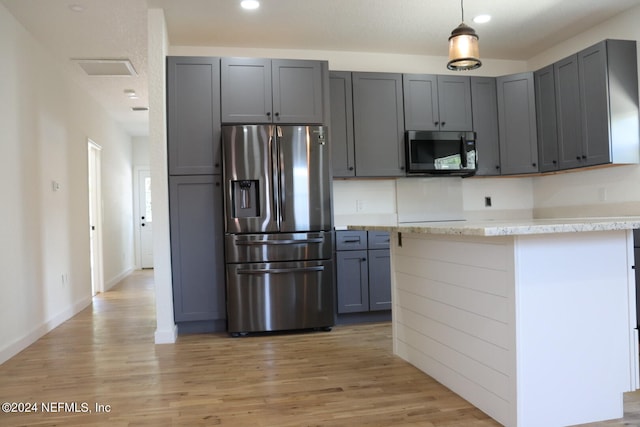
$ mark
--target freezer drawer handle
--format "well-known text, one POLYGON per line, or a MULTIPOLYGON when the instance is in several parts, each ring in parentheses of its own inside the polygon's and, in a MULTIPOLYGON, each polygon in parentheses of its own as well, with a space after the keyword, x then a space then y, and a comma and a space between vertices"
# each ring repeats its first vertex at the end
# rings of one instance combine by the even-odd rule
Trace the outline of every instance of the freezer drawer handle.
POLYGON ((318 243, 322 243, 324 239, 322 238, 314 238, 316 239, 294 240, 262 240, 242 241, 238 241, 234 243, 238 246, 243 245, 247 246, 262 245, 286 245, 297 244, 318 243))
POLYGON ((241 269, 237 270, 237 274, 273 274, 290 273, 303 272, 324 271, 324 266, 315 266, 313 267, 287 268, 263 269, 241 269))

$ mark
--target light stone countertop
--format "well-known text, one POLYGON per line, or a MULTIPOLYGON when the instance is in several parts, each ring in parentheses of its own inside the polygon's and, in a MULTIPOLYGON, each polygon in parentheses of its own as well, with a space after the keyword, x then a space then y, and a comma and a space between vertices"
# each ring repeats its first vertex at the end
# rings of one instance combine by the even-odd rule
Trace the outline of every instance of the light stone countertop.
POLYGON ((491 236, 506 236, 540 234, 626 230, 640 228, 640 217, 635 216, 631 217, 603 217, 569 218, 529 219, 507 220, 460 221, 405 223, 370 225, 349 225, 347 229, 358 230, 385 231, 393 232, 450 235, 491 236))

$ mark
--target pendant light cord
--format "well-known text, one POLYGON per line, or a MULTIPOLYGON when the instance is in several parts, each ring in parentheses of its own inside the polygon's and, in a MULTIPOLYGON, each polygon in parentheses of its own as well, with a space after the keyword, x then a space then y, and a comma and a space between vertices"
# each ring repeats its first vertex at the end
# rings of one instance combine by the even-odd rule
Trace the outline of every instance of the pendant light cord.
POLYGON ((463 1, 465 0, 461 0, 461 10, 462 18, 462 22, 464 22, 464 8, 463 1))

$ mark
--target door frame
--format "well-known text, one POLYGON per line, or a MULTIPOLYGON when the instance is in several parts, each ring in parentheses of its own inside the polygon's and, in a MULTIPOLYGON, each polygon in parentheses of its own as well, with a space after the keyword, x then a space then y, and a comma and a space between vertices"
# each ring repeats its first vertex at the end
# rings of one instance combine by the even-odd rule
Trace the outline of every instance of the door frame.
POLYGON ((150 166, 134 166, 133 186, 134 208, 134 219, 133 217, 135 233, 134 231, 135 261, 134 260, 136 269, 142 269, 142 261, 141 252, 142 248, 140 232, 142 232, 140 222, 142 208, 140 205, 140 182, 139 177, 141 172, 150 172, 150 166))
POLYGON ((102 147, 89 138, 87 139, 88 151, 88 178, 89 230, 90 261, 92 296, 104 292, 103 240, 102 231, 102 211, 103 207, 102 200, 101 167, 101 155, 102 147), (93 187, 94 191, 90 191, 93 187))

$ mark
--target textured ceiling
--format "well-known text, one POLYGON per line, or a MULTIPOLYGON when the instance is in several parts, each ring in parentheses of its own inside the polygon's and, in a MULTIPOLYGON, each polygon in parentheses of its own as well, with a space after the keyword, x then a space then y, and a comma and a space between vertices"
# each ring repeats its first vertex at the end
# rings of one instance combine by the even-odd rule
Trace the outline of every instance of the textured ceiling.
MULTIPOLYGON (((446 40, 451 30, 461 22, 460 2, 453 0, 261 0, 262 5, 257 11, 247 12, 240 9, 238 0, 0 0, 5 6, 74 76, 133 135, 146 135, 148 118, 147 112, 132 112, 131 107, 147 106, 147 38, 146 15, 148 7, 164 8, 171 46, 212 46, 380 52, 447 56, 446 40), (71 58, 129 58, 138 73, 136 77, 89 77, 73 62, 71 58), (129 100, 124 94, 125 89, 134 89, 141 97, 137 100, 129 100), (72 4, 83 6, 83 12, 74 12, 68 8, 72 4)), ((525 60, 570 37, 631 8, 640 5, 640 0, 465 0, 465 21, 473 26, 480 35, 480 50, 482 58, 525 60), (489 24, 472 24, 471 19, 479 13, 490 13, 493 18, 489 24)))

